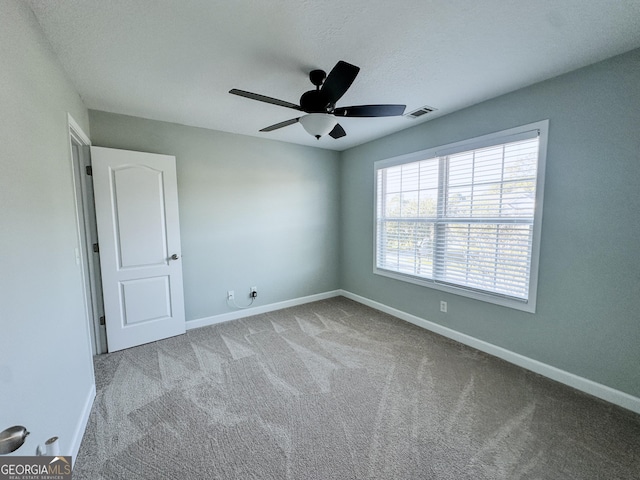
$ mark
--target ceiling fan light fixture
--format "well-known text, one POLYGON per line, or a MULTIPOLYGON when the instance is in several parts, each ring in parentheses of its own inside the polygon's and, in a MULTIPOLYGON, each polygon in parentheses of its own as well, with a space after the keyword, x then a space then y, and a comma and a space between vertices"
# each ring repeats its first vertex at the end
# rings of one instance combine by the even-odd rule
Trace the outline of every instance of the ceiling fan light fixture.
POLYGON ((339 60, 328 75, 322 70, 312 70, 309 75, 310 82, 317 88, 303 92, 298 105, 289 102, 239 89, 231 89, 228 93, 262 102, 288 108, 306 113, 306 115, 274 124, 259 130, 261 132, 270 132, 299 122, 307 132, 319 140, 323 136, 328 135, 335 139, 339 139, 347 135, 345 131, 336 118, 349 117, 357 117, 362 118, 399 116, 403 115, 406 106, 397 104, 382 104, 358 105, 336 108, 336 102, 340 100, 353 83, 361 68, 339 60))
POLYGON ((300 118, 299 121, 307 132, 318 139, 323 136, 331 132, 338 122, 336 118, 331 114, 319 113, 311 113, 300 118))

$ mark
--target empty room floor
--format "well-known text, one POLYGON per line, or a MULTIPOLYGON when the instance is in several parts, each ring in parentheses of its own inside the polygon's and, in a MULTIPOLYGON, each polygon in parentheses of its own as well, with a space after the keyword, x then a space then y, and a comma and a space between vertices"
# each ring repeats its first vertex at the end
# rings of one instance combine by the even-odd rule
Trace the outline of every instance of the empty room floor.
POLYGON ((342 297, 330 299, 190 331, 183 335, 95 358, 97 395, 74 470, 74 479, 319 479, 476 479, 640 479, 640 416, 508 363, 342 297))

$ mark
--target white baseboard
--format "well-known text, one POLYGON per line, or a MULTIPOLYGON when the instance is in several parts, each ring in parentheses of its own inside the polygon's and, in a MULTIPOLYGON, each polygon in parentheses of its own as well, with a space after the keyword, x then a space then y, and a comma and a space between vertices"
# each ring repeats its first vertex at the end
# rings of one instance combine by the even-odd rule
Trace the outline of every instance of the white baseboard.
POLYGON ((82 413, 78 423, 70 446, 71 448, 72 464, 76 464, 75 463, 87 425, 96 394, 96 388, 95 383, 93 383, 88 393, 82 413))
POLYGON ((340 289, 339 294, 345 297, 408 322, 459 342, 551 379, 572 387, 576 389, 624 408, 640 414, 640 398, 631 395, 530 358, 465 334, 369 299, 340 289))
POLYGON ((216 324, 326 299, 338 296, 343 296, 350 299, 408 322, 464 344, 551 379, 559 382, 596 397, 640 414, 640 398, 631 395, 585 378, 492 344, 433 322, 344 290, 336 290, 266 305, 189 321, 186 326, 187 330, 216 324))
POLYGON ((192 320, 186 322, 186 329, 188 330, 221 323, 260 314, 322 300, 342 295, 342 291, 336 290, 298 298, 266 305, 248 308, 228 313, 192 320))

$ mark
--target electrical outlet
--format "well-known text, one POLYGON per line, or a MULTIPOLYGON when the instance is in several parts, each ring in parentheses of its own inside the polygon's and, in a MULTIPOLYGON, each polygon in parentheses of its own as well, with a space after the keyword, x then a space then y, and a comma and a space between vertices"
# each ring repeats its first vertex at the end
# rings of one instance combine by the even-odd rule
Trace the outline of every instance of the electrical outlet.
POLYGON ((445 301, 440 301, 440 311, 444 313, 447 313, 448 307, 447 302, 445 301))
POLYGON ((256 298, 257 296, 257 287, 254 286, 250 288, 250 297, 252 298, 256 298))
POLYGON ((231 290, 229 292, 228 290, 227 299, 230 300, 234 300, 235 296, 234 298, 234 292, 235 291, 231 290))

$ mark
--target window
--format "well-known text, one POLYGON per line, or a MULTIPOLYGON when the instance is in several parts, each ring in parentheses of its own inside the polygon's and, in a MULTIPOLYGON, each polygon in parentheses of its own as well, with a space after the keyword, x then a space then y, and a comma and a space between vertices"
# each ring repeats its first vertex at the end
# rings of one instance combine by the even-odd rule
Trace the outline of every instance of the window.
POLYGON ((535 312, 535 302, 545 157, 548 120, 471 140, 377 162, 375 166, 376 182, 375 273, 531 312, 535 312))

